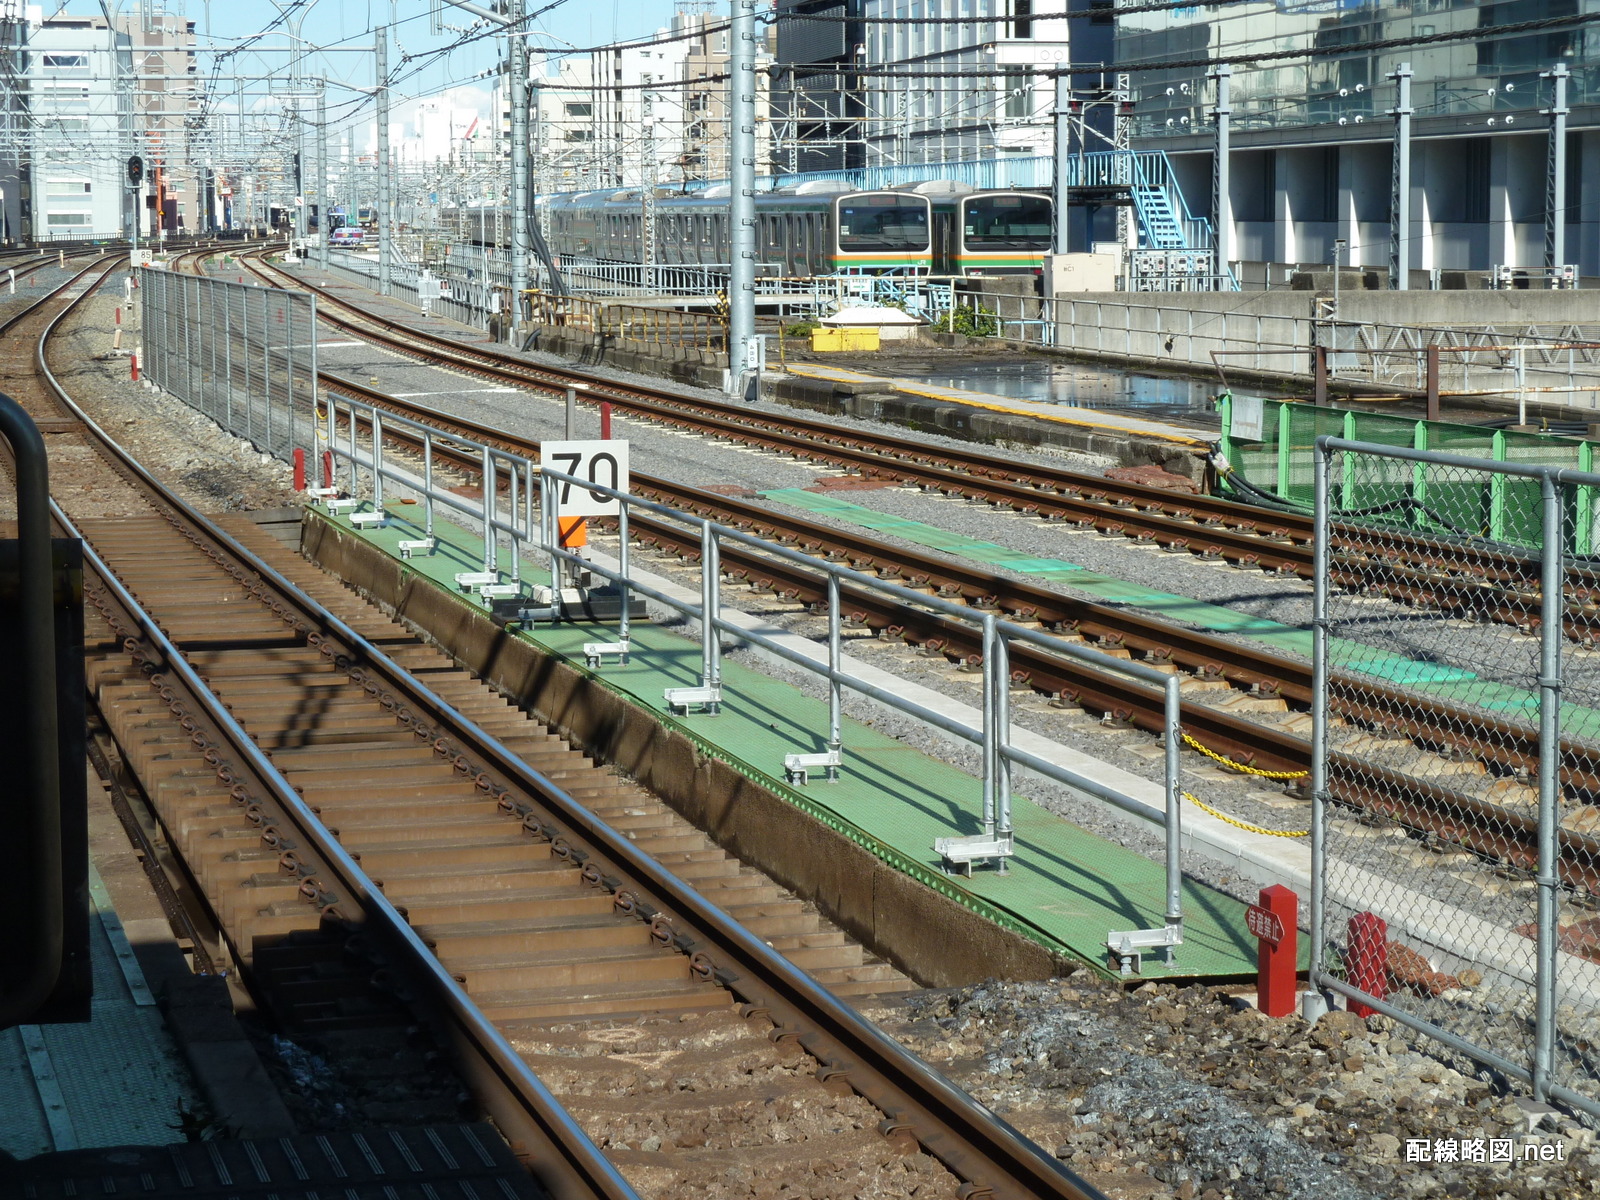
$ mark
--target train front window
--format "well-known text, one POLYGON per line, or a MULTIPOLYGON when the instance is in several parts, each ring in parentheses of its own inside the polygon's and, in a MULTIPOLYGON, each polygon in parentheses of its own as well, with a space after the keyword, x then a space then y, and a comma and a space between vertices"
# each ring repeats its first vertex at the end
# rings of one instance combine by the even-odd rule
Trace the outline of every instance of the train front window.
POLYGON ((964 207, 964 241, 968 248, 1031 250, 1048 249, 1051 243, 1051 203, 1048 197, 1014 194, 967 198, 964 207))
POLYGON ((924 198, 911 196, 876 196, 840 203, 838 211, 838 241, 840 249, 846 251, 925 251, 929 249, 928 205, 924 198))

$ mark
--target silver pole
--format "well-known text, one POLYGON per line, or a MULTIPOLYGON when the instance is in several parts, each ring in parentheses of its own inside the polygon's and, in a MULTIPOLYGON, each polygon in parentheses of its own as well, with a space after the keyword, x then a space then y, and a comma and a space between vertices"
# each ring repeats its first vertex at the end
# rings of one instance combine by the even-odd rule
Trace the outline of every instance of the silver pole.
POLYGON ((982 819, 984 836, 992 841, 995 831, 995 802, 997 782, 997 760, 995 676, 997 632, 994 614, 988 613, 983 615, 982 634, 982 819))
POLYGON ((1410 185, 1411 92, 1412 69, 1409 63, 1404 63, 1386 77, 1397 81, 1397 105, 1388 112, 1397 118, 1392 165, 1390 287, 1399 290, 1407 290, 1410 258, 1410 185))
POLYGON ((711 521, 702 521, 701 536, 701 593, 702 687, 713 687, 717 681, 718 665, 716 661, 717 632, 715 628, 716 605, 715 584, 718 568, 716 543, 711 521))
POLYGON ((433 443, 431 431, 424 433, 424 502, 425 536, 432 539, 434 532, 433 465, 433 443))
POLYGON ((1230 183, 1230 101, 1231 65, 1221 63, 1210 75, 1215 80, 1216 100, 1212 115, 1215 121, 1215 141, 1213 155, 1213 188, 1212 205, 1217 273, 1219 290, 1224 290, 1222 280, 1229 275, 1233 251, 1233 230, 1230 183))
POLYGON ((307 231, 308 206, 304 192, 305 142, 301 106, 303 52, 304 42, 300 39, 303 16, 297 15, 289 18, 290 33, 295 43, 291 56, 291 90, 293 95, 295 134, 295 234, 302 254, 307 231))
MULTIPOLYGON (((1565 263, 1566 150, 1568 105, 1567 100, 1568 66, 1560 61, 1548 72, 1542 73, 1541 78, 1553 80, 1553 106, 1543 112, 1551 118, 1547 156, 1547 195, 1545 229, 1546 237, 1546 267, 1556 273, 1565 263)), ((1551 284, 1556 287, 1558 280, 1553 274, 1551 284)))
POLYGON ((511 560, 510 575, 512 583, 521 583, 521 547, 517 524, 519 504, 519 488, 520 478, 515 460, 508 462, 508 519, 511 560))
POLYGON ((320 79, 317 86, 316 106, 317 144, 316 167, 316 194, 319 216, 318 263, 326 270, 329 262, 329 235, 331 231, 331 190, 328 177, 326 107, 326 83, 320 79))
MULTIPOLYGON (((1012 832, 1011 809, 1011 780, 1012 764, 1007 752, 1009 742, 1010 710, 1009 692, 1010 688, 1009 653, 1007 643, 996 622, 993 648, 994 666, 994 733, 996 821, 995 835, 1002 840, 1008 840, 1012 832)), ((996 874, 1008 874, 1008 858, 1003 855, 996 860, 996 874)))
POLYGON ((1560 714, 1564 610, 1563 519, 1561 496, 1552 474, 1541 476, 1544 545, 1542 561, 1540 700, 1540 750, 1538 770, 1539 814, 1538 824, 1539 850, 1537 889, 1536 1035, 1532 1085, 1537 1099, 1547 1098, 1554 1062, 1559 867, 1557 858, 1559 783, 1561 761, 1560 714))
POLYGON ((497 571, 497 537, 493 528, 496 485, 496 469, 491 448, 485 446, 482 451, 481 473, 482 477, 482 515, 485 563, 485 572, 497 571))
POLYGON ((562 485, 541 472, 541 521, 544 531, 545 548, 549 555, 551 604, 553 616, 558 618, 561 610, 561 586, 560 579, 562 563, 556 552, 559 539, 559 528, 556 514, 557 500, 557 489, 562 485))
POLYGON ((751 340, 754 332, 754 267, 756 251, 754 202, 755 148, 755 91, 754 76, 755 0, 730 0, 731 10, 729 102, 730 202, 729 364, 727 392, 742 396, 751 340))
MULTIPOLYGON (((531 245, 529 204, 528 60, 525 38, 510 36, 506 38, 511 111, 510 190, 511 290, 509 312, 505 314, 509 336, 515 339, 515 331, 526 291, 530 287, 529 268, 531 245)), ((525 16, 525 0, 510 0, 506 13, 520 26, 525 16)))
POLYGON ((838 576, 830 570, 827 577, 828 597, 828 658, 830 678, 829 685, 829 733, 828 750, 837 756, 842 751, 842 685, 839 678, 842 670, 841 661, 841 621, 840 584, 838 576))
POLYGON ((619 629, 619 640, 625 645, 629 642, 630 632, 629 542, 630 534, 630 519, 627 499, 619 499, 619 548, 618 557, 620 578, 618 582, 621 602, 619 629))
MULTIPOLYGON (((1325 872, 1326 868, 1325 804, 1327 789, 1328 709, 1328 589, 1329 553, 1326 536, 1316 536, 1313 540, 1313 680, 1311 788, 1311 851, 1309 916, 1310 950, 1309 980, 1313 988, 1322 988, 1326 946, 1325 908, 1326 902, 1325 872)), ((1318 441, 1314 446, 1314 530, 1326 531, 1330 524, 1329 460, 1326 448, 1318 441)))
POLYGON ((388 86, 387 27, 379 26, 375 31, 376 86, 377 90, 377 208, 379 255, 379 293, 386 296, 392 293, 392 228, 390 172, 392 168, 389 140, 389 112, 390 102, 388 86))
POLYGON ((1067 218, 1070 194, 1071 106, 1071 76, 1064 70, 1055 76, 1054 140, 1053 253, 1064 254, 1069 253, 1069 224, 1067 218))
POLYGON ((371 461, 373 476, 373 512, 381 512, 383 504, 383 459, 381 411, 374 405, 371 418, 372 438, 372 448, 371 461))
POLYGON ((1181 857, 1181 793, 1179 756, 1181 737, 1181 683, 1175 673, 1167 679, 1164 698, 1166 734, 1164 741, 1165 759, 1164 763, 1166 804, 1166 880, 1167 898, 1166 925, 1181 927, 1183 923, 1181 857))

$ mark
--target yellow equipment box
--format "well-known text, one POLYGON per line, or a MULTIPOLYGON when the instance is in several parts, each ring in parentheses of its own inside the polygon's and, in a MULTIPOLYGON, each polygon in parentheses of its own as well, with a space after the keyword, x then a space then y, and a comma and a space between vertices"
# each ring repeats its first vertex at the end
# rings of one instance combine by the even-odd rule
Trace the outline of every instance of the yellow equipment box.
POLYGON ((875 328, 818 328, 811 333, 810 349, 817 352, 836 351, 876 351, 880 349, 880 332, 875 328))

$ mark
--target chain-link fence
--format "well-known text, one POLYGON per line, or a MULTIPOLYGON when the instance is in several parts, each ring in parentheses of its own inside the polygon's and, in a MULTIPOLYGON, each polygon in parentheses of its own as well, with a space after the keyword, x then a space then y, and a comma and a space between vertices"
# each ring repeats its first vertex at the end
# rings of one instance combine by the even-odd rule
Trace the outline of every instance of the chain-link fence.
POLYGON ((141 268, 136 272, 142 309, 143 369, 150 382, 212 418, 218 425, 280 459, 289 460, 295 447, 312 449, 315 430, 317 359, 316 299, 311 294, 175 273, 164 269, 141 268))
POLYGON ((1314 490, 1317 525, 1312 936, 1314 982, 1442 1040, 1486 1068, 1600 1116, 1600 862, 1600 678, 1591 651, 1600 622, 1600 564, 1574 547, 1588 544, 1600 476, 1549 464, 1493 461, 1323 436, 1316 441, 1314 490), (1490 540, 1491 530, 1510 531, 1509 540, 1490 540))

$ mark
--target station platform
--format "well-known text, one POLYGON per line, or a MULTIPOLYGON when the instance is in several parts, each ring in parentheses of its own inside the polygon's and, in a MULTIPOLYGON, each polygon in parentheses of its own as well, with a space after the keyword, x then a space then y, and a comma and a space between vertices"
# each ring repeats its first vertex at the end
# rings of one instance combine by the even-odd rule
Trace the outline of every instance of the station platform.
POLYGON ((86 1023, 20 1027, 0 1031, 0 1152, 18 1159, 53 1152, 136 1143, 158 1145, 185 1141, 185 1124, 204 1108, 180 1052, 169 1033, 98 872, 91 869, 91 961, 94 989, 91 1020, 86 1023))
MULTIPOLYGON (((594 671, 585 666, 583 643, 614 640, 616 626, 574 622, 509 631, 596 680, 759 783, 764 789, 846 835, 885 862, 1003 927, 1107 976, 1115 975, 1105 944, 1110 931, 1160 928, 1165 910, 1164 865, 1073 825, 1020 795, 1012 797, 1017 851, 1006 874, 979 867, 972 876, 943 873, 933 848, 936 838, 981 832, 981 781, 951 764, 848 717, 843 731, 844 765, 837 782, 814 775, 805 785, 784 780, 784 755, 824 751, 828 724, 827 703, 737 661, 722 659, 723 702, 719 713, 674 714, 665 706, 664 689, 698 686, 702 652, 697 639, 644 620, 631 626, 633 652, 627 666, 612 662, 594 671)), ((1255 974, 1258 944, 1246 929, 1243 903, 1188 878, 1184 881, 1184 942, 1170 967, 1156 950, 1144 954, 1141 979, 1242 979, 1255 974)), ((403 560, 398 543, 424 539, 425 531, 390 509, 385 525, 351 524, 348 512, 314 517, 380 549, 402 569, 481 610, 481 602, 456 590, 454 575, 482 571, 483 545, 477 535, 441 521, 434 524, 435 549, 403 560)), ((845 669, 972 721, 977 711, 845 657, 845 669)), ((1016 744, 1070 759, 1075 769, 1128 779, 1150 801, 1160 788, 1017 729, 1016 744)), ((638 572, 653 588, 698 600, 672 581, 638 572)), ((524 562, 522 579, 537 583, 547 569, 524 562)), ((764 633, 792 637, 753 618, 744 619, 764 633)), ((733 621, 742 615, 728 605, 723 615, 733 621)))
POLYGON ((1113 438, 1153 440, 1196 450, 1208 451, 1214 438, 1203 430, 1089 408, 1065 408, 1058 404, 1031 401, 931 383, 925 380, 880 375, 849 368, 813 363, 784 365, 785 374, 832 383, 872 387, 1014 417, 1022 417, 1113 438))

